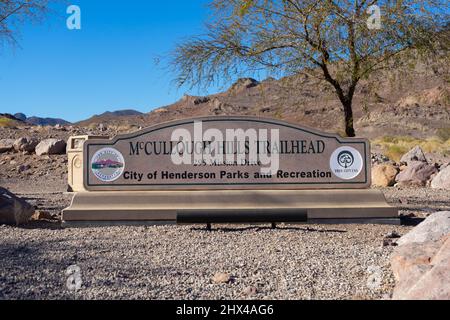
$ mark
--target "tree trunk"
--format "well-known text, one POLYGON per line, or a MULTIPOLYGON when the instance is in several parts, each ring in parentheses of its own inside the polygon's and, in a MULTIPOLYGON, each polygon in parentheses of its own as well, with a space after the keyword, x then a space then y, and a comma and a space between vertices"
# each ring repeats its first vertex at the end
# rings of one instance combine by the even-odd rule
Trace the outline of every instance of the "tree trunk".
POLYGON ((347 100, 343 102, 343 103, 345 118, 345 130, 347 137, 354 137, 356 136, 354 128, 353 114, 352 107, 352 102, 351 100, 347 100))

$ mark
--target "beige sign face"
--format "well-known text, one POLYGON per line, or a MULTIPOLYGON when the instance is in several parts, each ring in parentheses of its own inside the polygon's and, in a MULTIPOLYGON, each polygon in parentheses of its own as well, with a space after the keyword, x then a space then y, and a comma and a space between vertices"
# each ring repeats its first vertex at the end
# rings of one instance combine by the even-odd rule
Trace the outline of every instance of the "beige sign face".
POLYGON ((177 121, 154 126, 135 133, 116 137, 112 140, 88 140, 84 145, 84 180, 85 188, 90 191, 127 190, 173 190, 246 189, 332 189, 368 188, 370 184, 370 155, 369 142, 364 139, 344 138, 272 119, 230 116, 202 118, 177 121))

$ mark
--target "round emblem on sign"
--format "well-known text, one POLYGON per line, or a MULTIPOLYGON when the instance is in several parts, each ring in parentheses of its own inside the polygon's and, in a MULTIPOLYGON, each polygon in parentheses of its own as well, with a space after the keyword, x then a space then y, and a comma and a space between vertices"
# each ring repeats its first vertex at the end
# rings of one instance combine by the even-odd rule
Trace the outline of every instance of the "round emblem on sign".
POLYGON ((107 182, 111 182, 117 180, 122 174, 124 170, 125 166, 125 162, 123 156, 120 152, 113 148, 104 148, 97 151, 94 155, 91 161, 91 167, 92 171, 97 178, 102 181, 107 182))
POLYGON ((359 151, 351 147, 345 146, 337 149, 332 155, 330 161, 330 167, 334 175, 344 180, 349 180, 353 179, 358 176, 361 172, 363 168, 363 159, 359 151))
POLYGON ((340 166, 346 169, 352 166, 354 162, 354 157, 352 153, 348 151, 343 151, 339 153, 337 160, 340 166))

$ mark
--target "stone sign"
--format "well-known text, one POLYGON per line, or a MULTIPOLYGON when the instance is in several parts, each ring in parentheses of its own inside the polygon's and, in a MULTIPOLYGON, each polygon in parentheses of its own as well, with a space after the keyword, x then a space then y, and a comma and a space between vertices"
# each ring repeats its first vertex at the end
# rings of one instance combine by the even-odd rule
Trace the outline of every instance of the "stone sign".
POLYGON ((228 116, 192 119, 161 124, 130 134, 119 136, 111 140, 89 140, 84 143, 84 188, 89 191, 116 191, 120 190, 137 191, 166 190, 207 190, 216 189, 252 190, 345 189, 362 189, 370 187, 370 144, 366 139, 344 138, 337 135, 326 133, 276 120, 261 118, 228 116))

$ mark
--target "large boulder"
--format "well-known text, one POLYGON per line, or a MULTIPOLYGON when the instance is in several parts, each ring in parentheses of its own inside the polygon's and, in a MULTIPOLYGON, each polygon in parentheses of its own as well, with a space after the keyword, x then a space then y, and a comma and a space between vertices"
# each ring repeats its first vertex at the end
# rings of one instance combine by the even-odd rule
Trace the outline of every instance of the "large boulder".
POLYGON ((46 139, 39 143, 36 147, 36 154, 40 156, 43 155, 52 155, 65 154, 66 152, 66 143, 64 140, 56 139, 46 139))
POLYGON ((391 265, 394 276, 397 282, 393 296, 394 299, 406 299, 410 300, 425 299, 450 299, 450 212, 438 212, 431 215, 423 222, 397 241, 398 247, 395 249, 391 258, 391 265))
POLYGON ((405 163, 409 165, 413 162, 423 162, 427 163, 427 160, 423 151, 421 147, 420 146, 416 146, 401 157, 400 163, 405 163))
POLYGON ((16 140, 15 139, 14 146, 15 151, 20 152, 26 152, 30 153, 34 152, 37 145, 38 145, 39 141, 35 139, 27 137, 23 137, 16 140))
POLYGON ((13 150, 14 146, 14 140, 10 139, 0 139, 0 153, 4 153, 13 150))
POLYGON ((428 164, 424 162, 416 161, 409 163, 407 167, 397 175, 396 180, 400 185, 405 186, 425 186, 428 181, 432 176, 438 172, 436 166, 428 164))
POLYGON ((393 295, 393 299, 400 300, 428 300, 433 299, 440 300, 444 299, 446 300, 450 299, 450 236, 446 236, 437 241, 431 241, 420 244, 415 243, 411 243, 401 246, 394 250, 391 260, 391 266, 397 283, 393 295))
POLYGON ((431 215, 423 222, 416 227, 397 241, 397 245, 403 245, 409 243, 422 243, 430 241, 435 241, 441 238, 446 235, 450 234, 450 211, 441 211, 443 212, 438 212, 431 215))
POLYGON ((438 173, 433 179, 431 183, 431 187, 434 189, 439 189, 450 190, 450 166, 447 166, 438 173))
POLYGON ((381 164, 379 165, 375 165, 372 169, 372 185, 375 186, 382 187, 386 187, 393 186, 395 183, 395 179, 399 171, 395 166, 388 164, 381 164))
POLYGON ((24 200, 17 197, 5 189, 0 187, 0 224, 15 225, 17 226, 28 222, 34 213, 35 211, 34 207, 32 206, 24 200))

